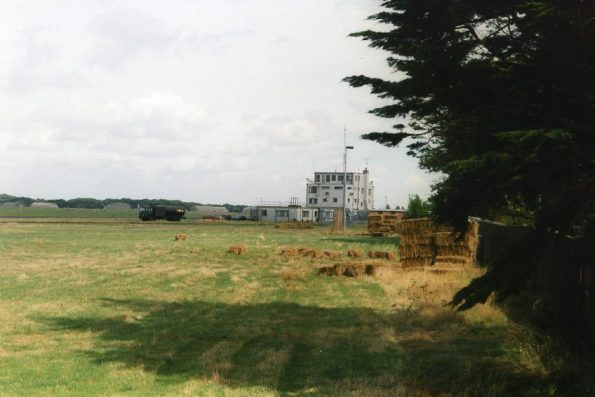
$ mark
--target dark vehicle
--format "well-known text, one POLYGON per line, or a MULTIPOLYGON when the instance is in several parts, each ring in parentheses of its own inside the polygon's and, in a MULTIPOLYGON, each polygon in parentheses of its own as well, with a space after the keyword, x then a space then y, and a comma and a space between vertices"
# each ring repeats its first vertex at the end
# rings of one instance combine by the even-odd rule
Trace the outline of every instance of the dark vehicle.
POLYGON ((154 205, 150 206, 146 206, 140 207, 139 212, 139 218, 144 221, 150 221, 164 219, 168 221, 179 221, 183 218, 185 214, 185 210, 181 208, 168 206, 163 206, 154 205))

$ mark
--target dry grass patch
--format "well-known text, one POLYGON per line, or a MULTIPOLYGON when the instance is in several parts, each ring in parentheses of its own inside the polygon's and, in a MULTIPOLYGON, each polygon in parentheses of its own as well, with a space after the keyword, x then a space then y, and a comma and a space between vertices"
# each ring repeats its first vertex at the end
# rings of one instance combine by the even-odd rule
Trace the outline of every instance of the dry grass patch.
POLYGON ((285 222, 283 223, 277 223, 274 227, 277 229, 302 230, 309 229, 314 229, 314 225, 310 222, 285 222))
POLYGON ((304 266, 295 267, 293 266, 291 267, 285 267, 280 270, 276 275, 283 281, 288 282, 303 281, 309 273, 309 269, 304 266))

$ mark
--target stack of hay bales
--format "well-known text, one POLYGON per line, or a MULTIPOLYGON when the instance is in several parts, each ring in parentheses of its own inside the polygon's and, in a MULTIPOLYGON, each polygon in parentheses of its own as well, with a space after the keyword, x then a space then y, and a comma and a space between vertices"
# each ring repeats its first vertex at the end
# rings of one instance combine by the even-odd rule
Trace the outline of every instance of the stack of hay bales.
POLYGON ((452 228, 448 226, 432 224, 428 218, 405 220, 400 223, 400 230, 401 242, 399 247, 401 264, 405 267, 441 264, 456 264, 465 265, 474 264, 475 260, 478 242, 478 226, 476 222, 470 222, 466 234, 462 238, 457 239, 452 228))
POLYGON ((417 266, 432 265, 434 261, 435 250, 432 241, 432 228, 428 218, 414 219, 402 221, 399 228, 401 239, 399 249, 400 261, 402 265, 407 267, 412 266, 417 266))
POLYGON ((399 225, 402 220, 404 215, 404 211, 370 211, 368 217, 368 232, 372 235, 379 235, 394 234, 398 233, 399 225))
POLYGON ((469 222, 466 233, 460 239, 456 239, 451 228, 440 227, 434 234, 434 242, 436 251, 435 264, 449 264, 474 265, 476 256, 479 238, 478 237, 478 222, 469 222))

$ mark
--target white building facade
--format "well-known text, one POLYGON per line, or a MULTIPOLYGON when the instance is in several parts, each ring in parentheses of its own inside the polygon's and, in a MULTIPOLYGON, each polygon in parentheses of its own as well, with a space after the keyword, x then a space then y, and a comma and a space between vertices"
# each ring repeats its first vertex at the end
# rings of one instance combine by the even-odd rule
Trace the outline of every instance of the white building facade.
POLYGON ((311 208, 343 208, 343 201, 345 196, 346 201, 345 206, 348 212, 354 215, 359 211, 367 211, 374 208, 374 188, 373 181, 370 180, 368 168, 361 173, 357 173, 349 172, 345 174, 342 172, 316 172, 313 180, 308 180, 307 184, 306 201, 306 205, 311 208))
POLYGON ((368 211, 374 208, 374 186, 369 176, 369 172, 367 168, 361 173, 349 172, 345 174, 341 172, 315 172, 314 179, 307 181, 306 200, 305 205, 299 204, 297 198, 292 198, 291 202, 274 203, 270 202, 259 202, 256 206, 246 210, 246 216, 259 221, 278 222, 296 221, 328 223, 333 221, 334 209, 343 207, 344 191, 346 192, 345 197, 348 219, 358 216, 358 212, 368 211))

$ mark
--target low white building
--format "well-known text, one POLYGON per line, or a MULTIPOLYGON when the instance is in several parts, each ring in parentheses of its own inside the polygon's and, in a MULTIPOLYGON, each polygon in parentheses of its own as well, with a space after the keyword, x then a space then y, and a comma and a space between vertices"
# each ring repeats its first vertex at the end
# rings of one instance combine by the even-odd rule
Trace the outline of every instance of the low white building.
POLYGON ((298 203, 298 198, 292 198, 290 202, 260 202, 255 208, 255 219, 259 221, 284 222, 295 221, 313 222, 317 220, 320 211, 316 208, 307 208, 298 203))
POLYGON ((218 206, 196 205, 191 208, 191 211, 197 212, 199 215, 204 216, 224 216, 229 214, 229 212, 226 207, 218 206))
POLYGON ((59 208, 57 204, 50 202, 35 202, 30 205, 31 208, 38 208, 55 209, 59 208))
POLYGON ((5 207, 19 207, 17 208, 25 207, 25 205, 23 202, 17 201, 15 202, 6 202, 0 205, 0 206, 5 207))
POLYGON ((313 180, 308 179, 305 205, 299 204, 297 198, 292 198, 291 202, 261 202, 250 210, 253 219, 260 221, 282 222, 293 221, 309 221, 323 223, 329 223, 333 221, 335 208, 343 208, 344 190, 346 194, 346 210, 350 220, 360 212, 364 213, 374 208, 374 186, 369 177, 369 172, 367 168, 361 173, 349 172, 345 174, 341 172, 315 172, 313 180))

